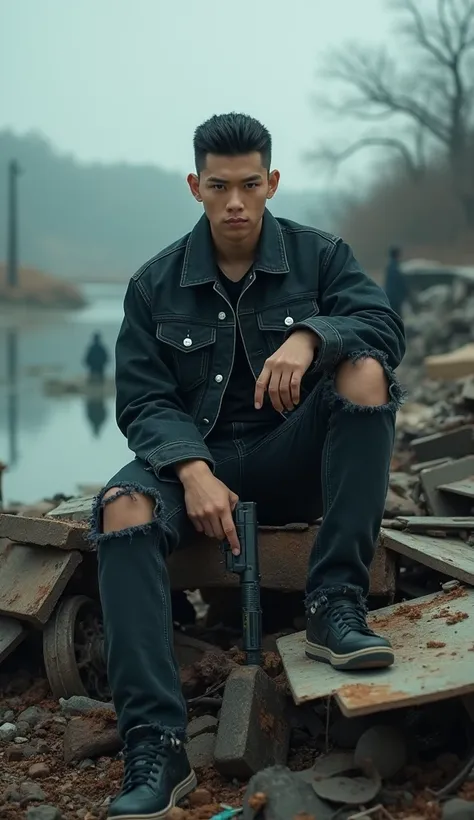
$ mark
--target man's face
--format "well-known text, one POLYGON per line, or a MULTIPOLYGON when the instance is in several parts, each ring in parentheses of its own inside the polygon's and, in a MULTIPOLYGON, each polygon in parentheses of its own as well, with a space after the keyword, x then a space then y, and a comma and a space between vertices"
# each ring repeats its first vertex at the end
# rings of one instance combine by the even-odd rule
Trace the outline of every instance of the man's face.
POLYGON ((205 167, 197 177, 194 173, 188 176, 188 183, 194 197, 203 203, 204 209, 211 224, 214 235, 229 240, 241 241, 253 233, 260 224, 268 198, 272 198, 277 189, 280 175, 278 171, 268 172, 262 165, 260 152, 254 152, 243 156, 221 156, 208 154, 205 167))

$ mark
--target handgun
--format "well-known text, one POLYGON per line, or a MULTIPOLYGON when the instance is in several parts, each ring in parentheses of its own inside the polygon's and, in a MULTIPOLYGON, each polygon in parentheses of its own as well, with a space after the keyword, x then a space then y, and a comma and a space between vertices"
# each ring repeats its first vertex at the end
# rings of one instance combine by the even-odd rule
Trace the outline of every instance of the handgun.
POLYGON ((260 579, 258 545, 258 527, 256 502, 238 502, 233 513, 237 535, 241 550, 239 555, 234 555, 227 540, 222 543, 221 547, 224 553, 227 571, 238 574, 240 579, 242 618, 243 647, 246 658, 246 665, 261 665, 262 628, 261 621, 260 588, 260 579))

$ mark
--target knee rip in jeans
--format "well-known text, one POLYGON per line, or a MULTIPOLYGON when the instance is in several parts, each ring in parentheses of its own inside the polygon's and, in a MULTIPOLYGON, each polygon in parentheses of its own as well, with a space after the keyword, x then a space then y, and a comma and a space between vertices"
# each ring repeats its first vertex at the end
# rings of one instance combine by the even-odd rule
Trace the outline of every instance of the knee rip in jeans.
POLYGON ((94 499, 89 524, 89 533, 88 538, 96 547, 104 542, 118 537, 127 536, 131 539, 136 533, 146 534, 155 529, 164 529, 163 505, 159 492, 154 488, 145 486, 135 483, 117 482, 113 488, 105 487, 94 499), (136 495, 151 498, 155 503, 150 521, 115 530, 103 532, 103 511, 105 507, 115 502, 120 498, 124 496, 134 499, 136 495), (116 492, 111 494, 111 490, 115 488, 116 492))
POLYGON ((341 406, 343 410, 353 413, 358 412, 366 413, 389 412, 395 413, 402 405, 406 397, 406 392, 402 387, 393 369, 388 365, 386 355, 376 350, 364 350, 351 354, 347 360, 355 364, 364 359, 372 359, 378 362, 382 367, 387 379, 388 386, 389 402, 382 404, 357 404, 337 392, 335 384, 336 377, 336 373, 331 374, 328 378, 325 388, 326 398, 331 408, 337 405, 341 406))

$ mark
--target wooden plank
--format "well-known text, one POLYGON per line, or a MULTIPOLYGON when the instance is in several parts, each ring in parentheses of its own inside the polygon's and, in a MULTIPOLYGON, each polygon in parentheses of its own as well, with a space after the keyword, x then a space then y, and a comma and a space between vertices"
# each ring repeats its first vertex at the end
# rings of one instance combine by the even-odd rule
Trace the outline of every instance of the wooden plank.
POLYGON ((456 459, 466 456, 474 452, 474 426, 466 426, 445 432, 437 433, 415 439, 411 443, 411 447, 418 462, 423 462, 445 458, 456 459))
POLYGON ((16 544, 3 540, 0 544, 0 614, 28 621, 37 626, 42 626, 48 619, 58 599, 82 558, 80 551, 66 551, 48 547, 36 547, 16 544))
POLYGON ((421 564, 450 577, 474 586, 474 549, 459 539, 449 538, 440 538, 392 530, 383 530, 380 536, 385 547, 409 558, 421 564))
POLYGON ((474 530, 474 516, 447 517, 429 516, 398 516, 394 521, 402 524, 406 531, 413 532, 426 532, 427 530, 464 531, 474 530))
POLYGON ((457 499, 444 493, 437 488, 441 485, 454 482, 470 477, 474 472, 474 457, 472 455, 434 468, 421 471, 420 476, 421 485, 430 511, 435 516, 454 516, 467 514, 465 509, 459 509, 464 506, 464 502, 457 504, 457 499))
POLYGON ((12 618, 0 616, 0 663, 16 648, 27 635, 27 631, 21 622, 12 618))
POLYGON ((375 631, 391 640, 396 654, 395 664, 388 669, 356 672, 339 672, 324 663, 318 663, 306 658, 304 650, 305 633, 301 632, 279 638, 277 644, 294 699, 297 704, 334 695, 344 715, 350 717, 441 700, 474 692, 474 659, 473 646, 474 590, 462 588, 447 594, 441 593, 416 599, 408 604, 398 604, 370 613, 368 621, 375 631))
POLYGON ((474 476, 438 486, 438 490, 453 493, 474 500, 474 476))

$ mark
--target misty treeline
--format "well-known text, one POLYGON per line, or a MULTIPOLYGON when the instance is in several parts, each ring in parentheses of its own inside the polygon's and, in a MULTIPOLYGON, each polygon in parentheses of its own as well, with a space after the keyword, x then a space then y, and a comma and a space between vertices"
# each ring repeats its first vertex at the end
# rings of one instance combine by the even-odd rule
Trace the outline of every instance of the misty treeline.
MULTIPOLYGON (((34 134, 20 137, 6 131, 0 133, 0 264, 6 257, 7 166, 10 160, 16 157, 23 171, 18 180, 19 202, 19 255, 21 264, 30 265, 56 275, 79 280, 126 279, 146 260, 190 230, 201 214, 201 210, 191 197, 184 174, 163 170, 158 155, 156 165, 80 163, 73 157, 58 153, 44 138, 34 134)), ((312 222, 331 228, 320 198, 311 192, 291 192, 283 189, 275 200, 274 213, 303 222, 312 222)))
POLYGON ((379 264, 388 245, 398 242, 412 255, 434 256, 441 261, 472 263, 474 256, 474 0, 386 0, 394 23, 389 44, 375 48, 347 43, 329 56, 324 71, 327 93, 318 103, 318 111, 329 110, 336 115, 335 138, 330 147, 320 146, 310 158, 334 170, 358 152, 371 152, 371 185, 362 187, 362 192, 346 190, 345 200, 339 207, 339 227, 369 266, 379 264), (359 123, 355 140, 348 138, 351 123, 359 123), (344 135, 338 143, 337 132, 344 135))

